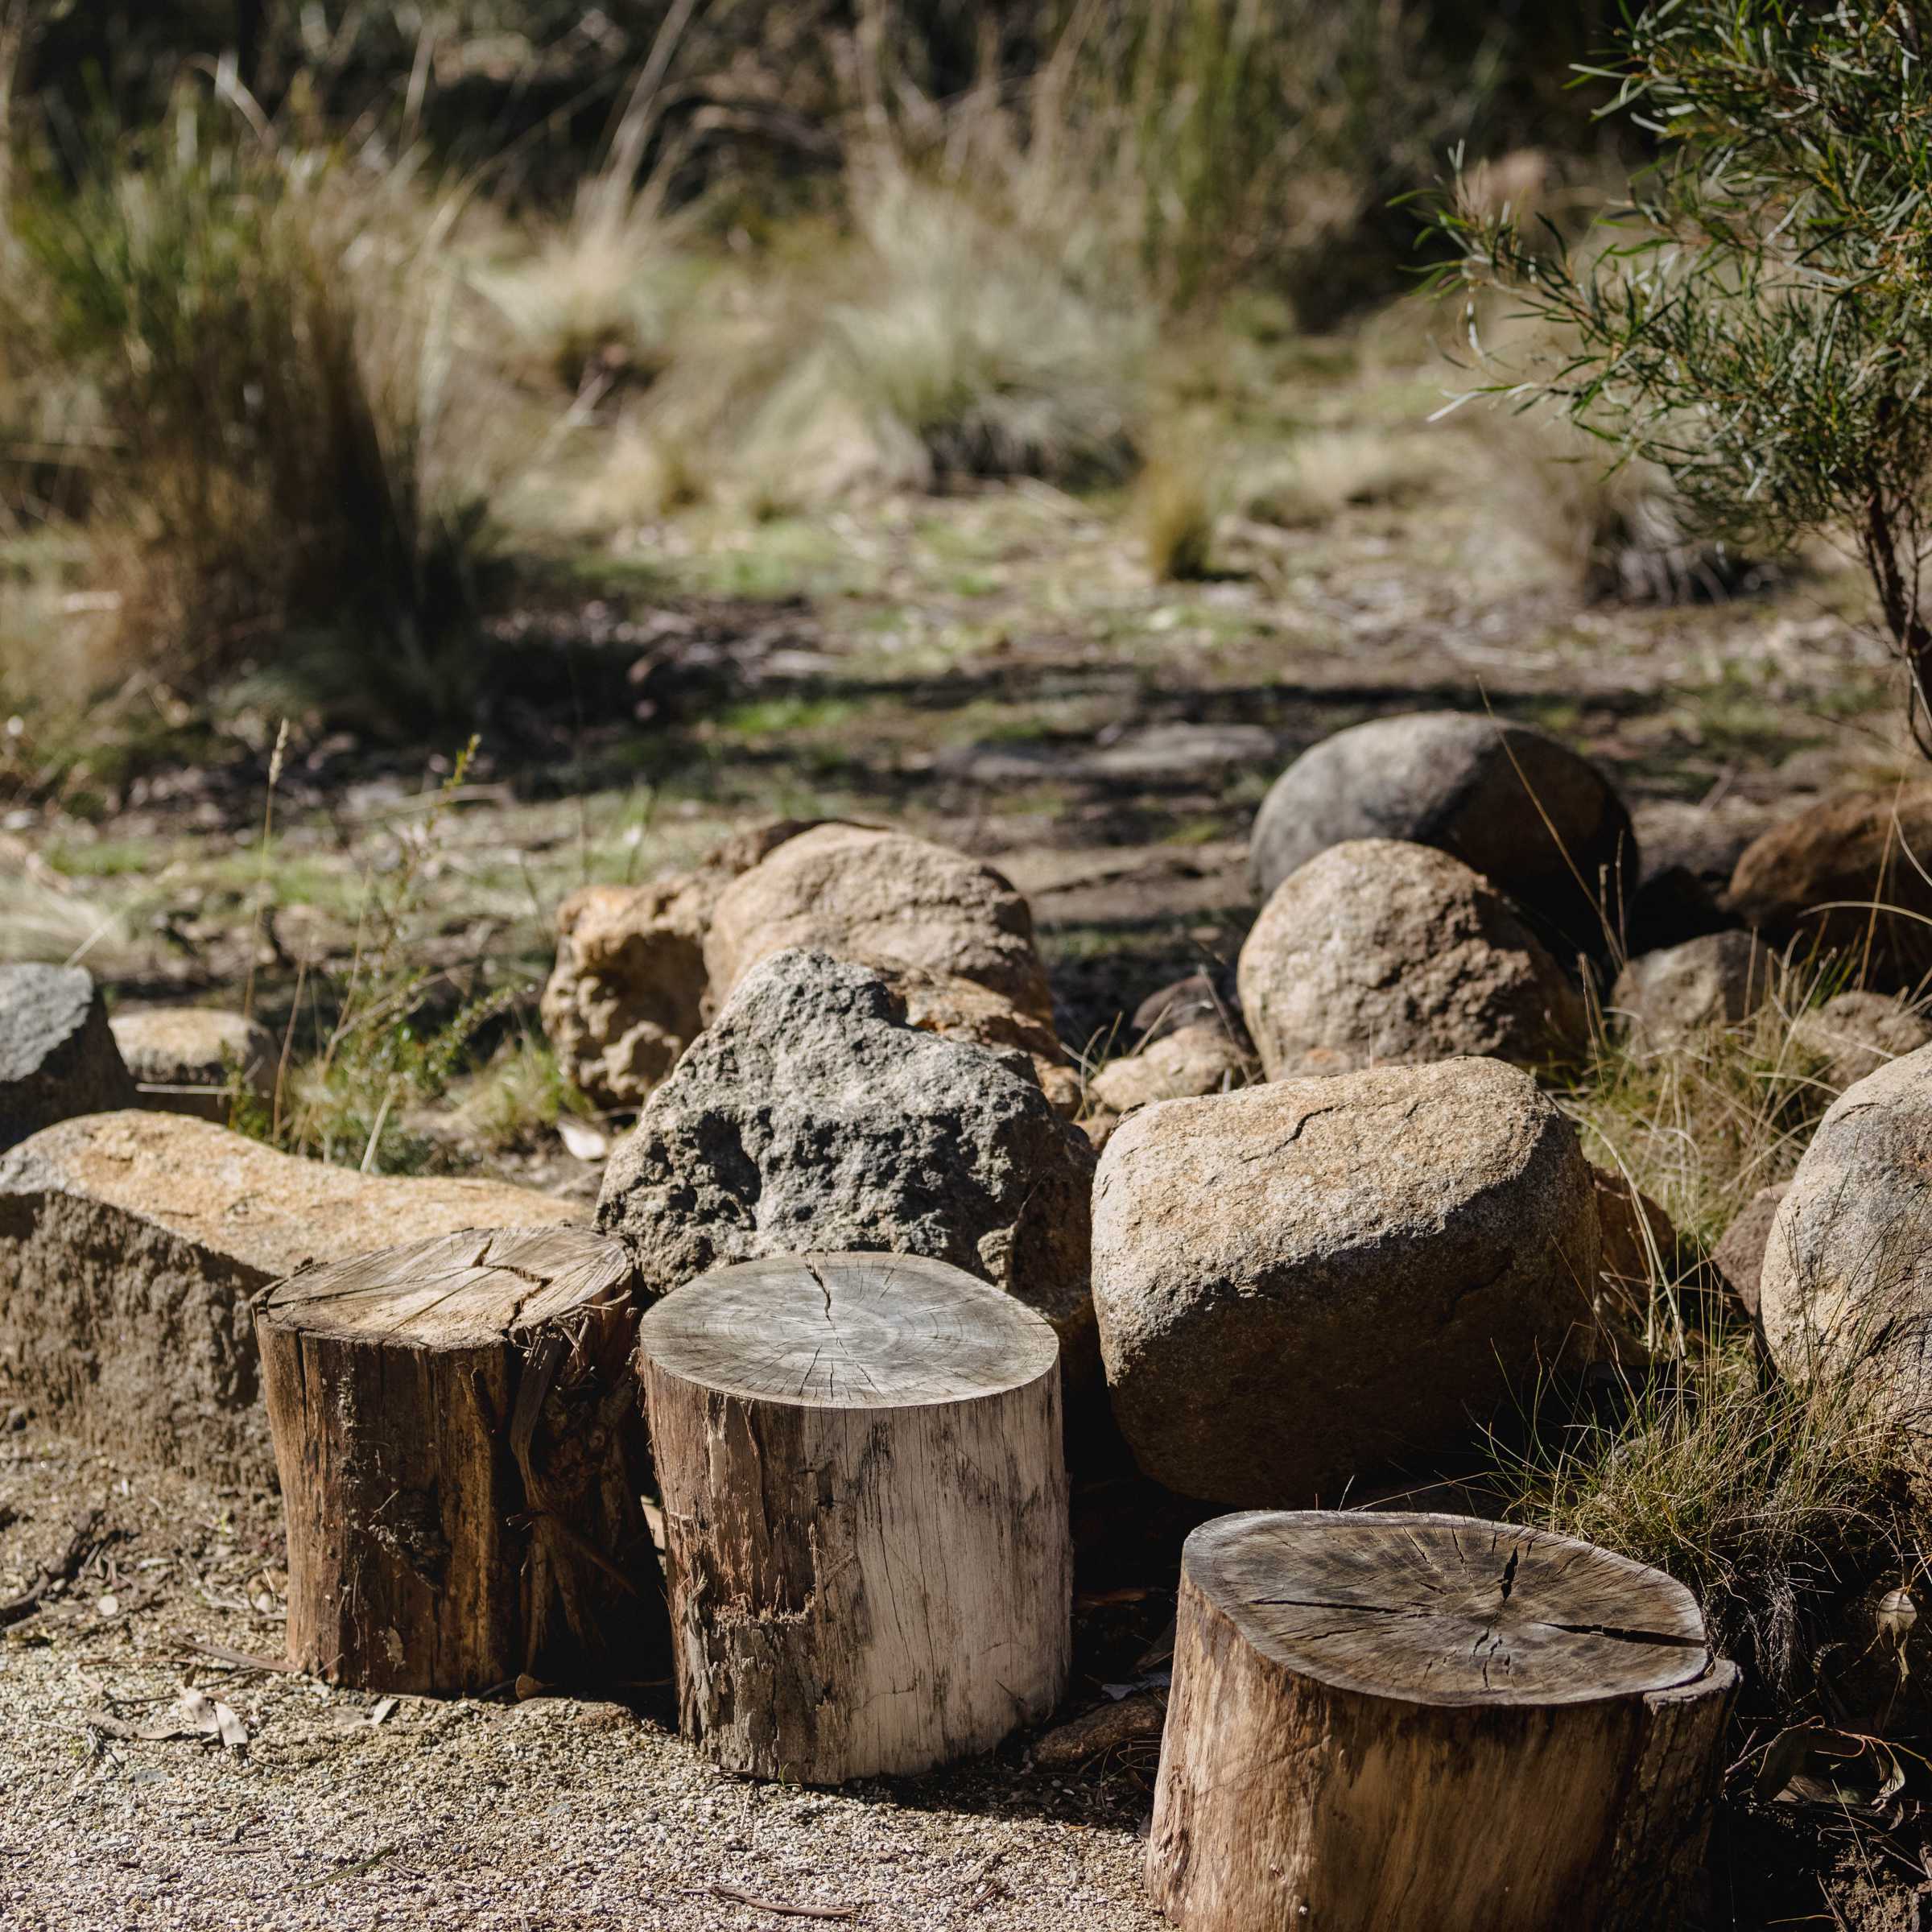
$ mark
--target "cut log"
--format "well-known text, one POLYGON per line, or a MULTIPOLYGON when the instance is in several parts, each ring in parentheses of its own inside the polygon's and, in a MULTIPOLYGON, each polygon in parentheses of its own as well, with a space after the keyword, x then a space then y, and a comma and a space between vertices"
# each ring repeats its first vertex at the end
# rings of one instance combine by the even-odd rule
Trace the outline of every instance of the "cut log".
POLYGON ((476 1179, 375 1175, 287 1154, 213 1123, 133 1108, 60 1122, 0 1157, 0 1407, 18 1397, 44 1421, 123 1461, 142 1458, 223 1484, 267 1489, 275 1481, 274 1459, 262 1396, 252 1302, 260 1293, 308 1264, 344 1261, 412 1239, 464 1230, 571 1221, 578 1211, 532 1189, 476 1179))
POLYGON ((1659 1572, 1586 1544, 1526 1529, 1432 1514, 1251 1512, 1217 1519, 1191 1534, 1183 1550, 1174 1677, 1146 1864, 1154 1902, 1188 1932, 1275 1932, 1313 1925, 1335 1932, 1426 1926, 1435 1932, 1635 1932, 1679 1922, 1674 1907, 1702 1862, 1735 1667, 1711 1654, 1697 1606, 1683 1587, 1659 1572))
POLYGON ((675 1666, 682 1724, 716 1763, 739 1773, 818 1785, 914 1773, 990 1748, 1016 1728, 1041 1721, 1059 1701, 1068 1670, 1071 1571, 1056 1339, 1048 1324, 1009 1295, 946 1264, 874 1252, 776 1257, 717 1269, 663 1298, 641 1323, 639 1357, 665 1513, 675 1666))
POLYGON ((257 1317, 263 1380, 288 1528, 290 1661, 332 1681, 394 1692, 474 1693, 526 1674, 544 1682, 620 1684, 663 1677, 667 1642, 661 1578, 639 1499, 646 1451, 628 1356, 635 1334, 632 1268, 621 1245, 580 1228, 551 1227, 456 1233, 299 1273, 270 1291, 257 1317))

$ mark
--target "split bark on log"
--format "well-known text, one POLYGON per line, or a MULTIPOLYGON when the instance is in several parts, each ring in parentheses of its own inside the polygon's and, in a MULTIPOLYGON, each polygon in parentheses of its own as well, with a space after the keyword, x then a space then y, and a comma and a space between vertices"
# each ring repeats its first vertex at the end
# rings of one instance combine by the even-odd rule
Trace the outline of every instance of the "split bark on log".
POLYGON ((1674 1907, 1702 1862, 1735 1667, 1711 1654, 1695 1602, 1670 1578, 1586 1544, 1528 1530, 1441 1515, 1253 1512, 1216 1519, 1190 1536, 1183 1553, 1174 1681, 1146 1864, 1154 1902, 1189 1932, 1269 1932, 1312 1924, 1340 1932, 1426 1926, 1433 1932, 1633 1932, 1678 1922, 1674 1907))
POLYGON ((299 1273, 270 1291, 257 1317, 263 1377, 289 1534, 289 1660, 332 1681, 396 1692, 475 1692, 525 1674, 543 1682, 630 1682, 663 1675, 667 1641, 660 1575, 639 1501, 646 1452, 629 1356, 635 1333, 631 1266, 621 1244, 576 1228, 551 1227, 460 1232, 299 1273))
POLYGON ((943 1263, 876 1252, 777 1257, 716 1270, 658 1302, 641 1323, 639 1357, 665 1513, 675 1666, 683 1727, 728 1769, 815 1785, 918 1771, 990 1748, 1016 1728, 1041 1721, 1059 1702, 1068 1670, 1071 1571, 1056 1339, 1046 1323, 1007 1294, 943 1263))

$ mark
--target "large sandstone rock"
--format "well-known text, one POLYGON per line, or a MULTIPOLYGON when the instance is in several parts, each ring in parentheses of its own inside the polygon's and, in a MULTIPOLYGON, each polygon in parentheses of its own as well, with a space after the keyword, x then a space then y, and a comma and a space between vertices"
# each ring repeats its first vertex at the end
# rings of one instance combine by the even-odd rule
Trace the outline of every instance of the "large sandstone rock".
POLYGON ((1508 894, 1546 935, 1596 955, 1605 947, 1600 906, 1615 910, 1639 869, 1629 816, 1609 782, 1593 765, 1543 733, 1471 714, 1431 712, 1376 720, 1338 733, 1303 753, 1277 780, 1257 815, 1250 843, 1253 879, 1264 898, 1316 854, 1345 841, 1377 837, 1430 845, 1452 854, 1508 894))
POLYGON ((1747 1315, 1756 1318, 1759 1310, 1761 1275, 1776 1216, 1790 1185, 1787 1182, 1759 1190, 1737 1215, 1711 1253, 1711 1265, 1747 1315))
POLYGON ((1570 1124, 1524 1073, 1493 1059, 1467 1059, 1276 1084, 1147 1108, 1122 1123, 1102 1158, 1095 1188, 1093 1280, 1104 1360, 1118 1422, 1146 1473, 1184 1494, 1229 1506, 1337 1502, 1350 1483, 1400 1458, 1463 1441, 1514 1385, 1525 1387, 1588 1326, 1600 1243, 1590 1171, 1570 1124))
POLYGON ((1852 991, 1835 996, 1815 1009, 1801 1015, 1792 1028, 1792 1042, 1819 1062, 1819 1079, 1830 1088, 1840 1092, 1891 1061, 1932 1043, 1932 1027, 1923 1013, 1893 996, 1867 991, 1852 991))
POLYGON ((608 1167, 597 1219, 633 1249, 647 1294, 662 1294, 724 1263, 799 1251, 890 1250, 946 1261, 1005 1288, 1045 1316, 1060 1334, 1071 1373, 1093 1349, 1088 1273, 1092 1151, 1084 1137, 1052 1109, 1023 1053, 942 1036, 909 1025, 902 1003, 877 972, 820 952, 791 949, 758 964, 650 1100, 608 1167))
POLYGON ((1735 930, 1708 935, 1629 960, 1620 973, 1610 994, 1609 1010, 1624 1021, 1632 1045, 1651 1051, 1679 1045, 1704 1029, 1738 1023, 1758 1009, 1774 989, 1777 957, 1749 932, 1735 930))
POLYGON ((1269 1080, 1475 1055, 1538 1065, 1582 1041, 1586 1022, 1581 1000, 1553 959, 1497 890, 1462 862, 1427 846, 1386 840, 1360 840, 1331 846, 1276 889, 1242 947, 1237 970, 1242 1013, 1269 1080))
POLYGON ((45 1126, 81 1114, 134 1104, 134 1085, 112 1034, 103 999, 89 973, 81 968, 27 964, 0 965, 0 1150, 12 1146, 45 1126))
POLYGON ((1026 900, 995 870, 943 847, 907 835, 844 825, 825 825, 787 841, 728 888, 714 908, 704 952, 714 1001, 723 1001, 758 962, 781 949, 818 947, 841 958, 956 976, 986 986, 1020 1010, 1051 1022, 1051 999, 1045 970, 1034 948, 1031 915, 1026 900))
POLYGON ((1820 802, 1762 833, 1740 855, 1727 898, 1728 910, 1780 945, 1794 939, 1848 952, 1868 966, 1870 981, 1887 987, 1907 985, 1932 964, 1932 889, 1923 873, 1932 870, 1932 782, 1896 790, 1844 795, 1820 802))
POLYGON ((157 1111, 183 1113, 226 1124, 236 1085, 266 1103, 274 1096, 279 1046, 266 1026, 242 1013, 204 1008, 169 1007, 118 1013, 109 1021, 114 1038, 137 1086, 139 1106, 157 1111))
POLYGON ((1890 1063, 1847 1089, 1826 1114, 1801 1160, 1773 1223, 1759 1282, 1759 1315, 1765 1338, 1779 1368, 1794 1379, 1849 1369, 1873 1389, 1885 1415, 1922 1431, 1932 1426, 1932 1046, 1890 1063))
POLYGON ((1096 1105, 1121 1115, 1158 1100, 1193 1097, 1228 1090, 1246 1084, 1250 1072, 1249 1055, 1219 1018, 1190 1022, 1163 1033, 1137 1052, 1106 1063, 1091 1077, 1088 1091, 1096 1105))
POLYGON ((742 832, 725 840, 691 870, 639 886, 592 885, 571 894, 558 908, 558 957, 541 999, 541 1019, 565 1075, 597 1105, 614 1108, 638 1106, 702 1026, 707 993, 703 943, 713 908, 727 886, 782 844, 819 821, 781 820, 742 832))
POLYGON ((1678 1316, 1701 1312, 1703 1282, 1695 1250, 1678 1233, 1666 1210, 1620 1173, 1592 1166, 1591 1174, 1601 1238, 1596 1312, 1602 1356, 1636 1361, 1647 1344, 1670 1327, 1674 1306, 1678 1316))
POLYGON ((1016 1048, 1028 1056, 1041 1087, 1057 1111, 1071 1118, 1080 1112, 1082 1100, 1081 1080, 1049 1022, 1013 1005, 1007 999, 972 979, 915 968, 877 964, 873 967, 904 1005, 908 1024, 927 1031, 989 1046, 1016 1048))
POLYGON ((527 1190, 482 1180, 370 1176, 286 1155, 224 1128, 178 1115, 131 1110, 65 1121, 0 1158, 0 1381, 84 1439, 223 1480, 267 1484, 274 1466, 259 1396, 250 1297, 308 1260, 336 1261, 409 1239, 475 1228, 555 1223, 573 1218, 564 1204, 527 1190))

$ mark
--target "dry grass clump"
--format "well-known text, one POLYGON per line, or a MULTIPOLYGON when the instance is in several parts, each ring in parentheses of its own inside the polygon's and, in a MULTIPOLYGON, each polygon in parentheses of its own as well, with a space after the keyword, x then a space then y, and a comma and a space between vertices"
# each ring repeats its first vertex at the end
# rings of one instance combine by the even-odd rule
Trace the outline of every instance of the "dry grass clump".
POLYGON ((270 133, 236 133, 184 106, 166 129, 119 151, 71 191, 43 179, 16 203, 5 318, 14 365, 85 384, 110 451, 88 510, 96 584, 119 592, 124 660, 182 683, 205 683, 248 661, 287 656, 288 637, 326 633, 353 681, 371 675, 432 707, 448 696, 450 670, 443 647, 473 603, 493 490, 508 459, 488 353, 442 246, 443 231, 410 196, 404 170, 373 178, 329 157, 282 147, 270 133))
POLYGON ((476 270, 474 285, 502 313, 514 334, 516 349, 532 359, 543 374, 573 396, 595 394, 617 386, 647 387, 669 367, 681 322, 702 279, 701 264, 677 239, 655 207, 642 204, 617 218, 580 211, 559 227, 541 231, 529 250, 511 262, 476 270))
POLYGON ((1507 1517, 1598 1544, 1664 1569, 1695 1590, 1720 1649, 1753 1666, 1771 1686, 1786 1694, 1803 1682, 1809 1641, 1832 1599, 1882 1578, 1900 1584, 1914 1573, 1925 1530, 1903 1478, 1904 1444, 1856 1377, 1817 1377, 1802 1388, 1784 1381, 1765 1363, 1748 1333, 1692 1334, 1680 1359, 1613 1385, 1596 1405, 1559 1412, 1554 1399, 1539 1403, 1527 1418, 1523 1443, 1500 1448, 1495 1481, 1507 1517))
POLYGON ((1213 455, 1202 438, 1170 433, 1156 444, 1136 481, 1132 509, 1133 522, 1151 575, 1158 581, 1197 581, 1211 575, 1213 547, 1225 493, 1213 455))
POLYGON ((1584 1076, 1568 1101, 1590 1157, 1600 1165, 1624 1174, 1666 1209, 1679 1231, 1706 1245, 1715 1242, 1755 1192, 1790 1178, 1818 1120, 1838 1095, 1823 1080, 1823 1062, 1798 1035, 1798 1020, 1843 987, 1848 969, 1830 957, 1785 960, 1775 970, 1769 996, 1755 1013, 1736 1025, 1709 1027, 1682 1042, 1653 1049, 1630 1043, 1599 1028, 1584 1076))
MULTIPOLYGON (((1801 1386, 1781 1378, 1740 1316, 1700 1282, 1695 1264, 1679 1279, 1666 1257, 1651 1257, 1653 1357, 1641 1368, 1614 1373, 1579 1401, 1546 1387, 1516 1430, 1496 1438, 1493 1483, 1509 1516, 1598 1543, 1665 1568, 1697 1591, 1721 1647, 1753 1663, 1772 1687, 1787 1694, 1805 1678, 1810 1643, 1839 1596, 1880 1579, 1908 1581, 1924 1540, 1900 1429, 1876 1405, 1868 1377, 1822 1371, 1801 1386)), ((1584 1078, 1567 1100, 1591 1156, 1657 1199, 1697 1247, 1712 1243, 1758 1188, 1788 1179, 1833 1093, 1794 1034, 1798 1019, 1841 985, 1843 970, 1831 962, 1785 963, 1765 1005, 1740 1024, 1710 1028, 1684 1043, 1642 1051, 1600 1034, 1584 1078)))
POLYGON ((777 477, 846 436, 864 442, 839 468, 888 484, 925 488, 959 477, 1030 475, 1071 485, 1118 480, 1134 456, 1141 369, 1152 321, 1134 303, 1113 308, 1086 291, 1063 259, 989 217, 962 194, 895 169, 857 192, 852 254, 791 365, 753 413, 740 448, 739 467, 754 477, 777 477))
POLYGON ((1467 455, 1459 437, 1420 431, 1396 432, 1356 429, 1315 432, 1297 440, 1284 461, 1251 480, 1245 492, 1245 514, 1256 521, 1286 529, 1324 527, 1349 508, 1412 505, 1443 489, 1458 466, 1467 470, 1467 455))

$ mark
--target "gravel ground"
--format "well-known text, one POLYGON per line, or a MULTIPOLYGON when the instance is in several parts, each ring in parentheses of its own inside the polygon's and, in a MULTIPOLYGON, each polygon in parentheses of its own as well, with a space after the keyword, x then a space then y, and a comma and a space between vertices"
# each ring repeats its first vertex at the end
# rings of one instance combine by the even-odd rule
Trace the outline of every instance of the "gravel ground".
POLYGON ((515 1702, 382 1699, 210 1654, 210 1645, 271 1659, 281 1655, 279 1521, 272 1502, 216 1491, 17 1427, 0 1443, 0 1924, 11 1932, 255 1927, 717 1928, 721 1932, 819 1922, 747 1901, 849 1909, 861 1926, 1154 1932, 1138 1879, 1150 1769, 1146 1762, 1070 1777, 1029 1769, 1021 1741, 991 1759, 930 1779, 862 1785, 837 1794, 741 1781, 716 1774, 665 1725, 667 1692, 644 1690, 642 1708, 545 1696, 515 1702), (249 1734, 238 1748, 199 1735, 139 1736, 183 1728, 184 1686, 227 1706, 249 1734), (71 1545, 76 1517, 101 1512, 80 1575, 24 1616, 19 1602, 71 1545))

